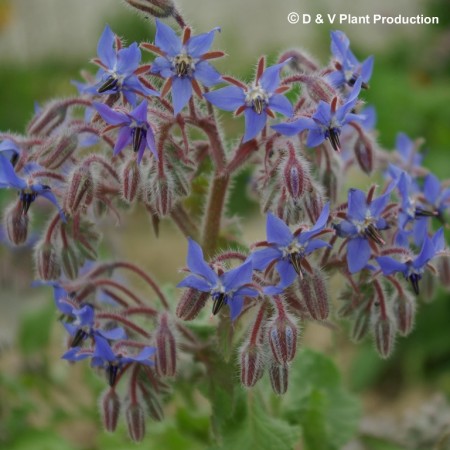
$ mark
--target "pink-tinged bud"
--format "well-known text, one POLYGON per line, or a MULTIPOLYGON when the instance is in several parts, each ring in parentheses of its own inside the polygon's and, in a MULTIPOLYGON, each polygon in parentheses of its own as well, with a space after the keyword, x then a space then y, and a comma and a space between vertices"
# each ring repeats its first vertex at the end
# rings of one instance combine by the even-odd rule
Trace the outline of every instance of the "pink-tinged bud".
POLYGON ((139 166, 136 159, 132 158, 127 161, 123 168, 121 175, 122 194, 125 201, 129 203, 132 203, 136 197, 139 191, 140 184, 141 178, 139 166))
POLYGON ((320 270, 314 268, 314 273, 311 275, 306 275, 303 279, 298 282, 303 301, 311 317, 316 320, 324 320, 328 318, 329 312, 329 304, 327 288, 324 276, 320 270))
POLYGON ((304 73, 308 74, 317 71, 319 67, 318 63, 306 52, 302 49, 294 49, 286 51, 280 58, 278 62, 282 62, 289 59, 288 67, 297 72, 304 73))
POLYGON ((240 375, 241 383, 246 387, 251 387, 255 385, 257 381, 261 378, 264 372, 264 353, 259 345, 244 344, 240 351, 240 375))
POLYGON ((414 296, 409 292, 405 291, 403 296, 399 296, 394 298, 394 313, 397 323, 398 331, 402 336, 406 336, 412 331, 414 324, 415 315, 416 307, 416 301, 414 296))
POLYGON ((143 13, 147 16, 148 15, 159 18, 166 18, 171 16, 174 12, 175 8, 173 2, 170 0, 125 0, 127 4, 134 8, 143 13))
POLYGON ((324 196, 322 187, 317 183, 311 183, 310 189, 307 193, 303 198, 304 208, 306 212, 311 223, 315 223, 319 217, 323 209, 324 205, 324 196))
POLYGON ((168 313, 164 313, 160 315, 158 328, 155 333, 156 354, 155 363, 158 374, 162 376, 174 376, 176 371, 176 343, 174 335, 171 329, 170 329, 168 313))
POLYGON ((65 210, 72 214, 76 212, 82 207, 91 203, 93 198, 94 186, 94 179, 89 166, 81 165, 73 172, 70 178, 68 191, 65 198, 65 210))
POLYGON ((356 160, 361 169, 367 174, 369 174, 373 171, 374 163, 374 145, 372 139, 365 135, 359 134, 355 142, 354 147, 354 151, 356 160))
POLYGON ((78 276, 79 264, 78 256, 76 252, 72 246, 67 246, 62 249, 61 254, 61 263, 63 271, 67 278, 74 280, 78 276))
POLYGON ((288 383, 289 369, 288 365, 283 364, 283 366, 273 362, 270 366, 269 371, 270 379, 272 388, 275 394, 280 395, 287 393, 288 383))
POLYGON ((362 340, 367 334, 369 330, 371 317, 370 312, 367 307, 361 307, 355 314, 352 320, 353 320, 351 333, 351 337, 354 341, 358 342, 362 340))
POLYGON ((333 98, 337 96, 337 92, 323 77, 317 76, 310 76, 305 79, 306 87, 308 93, 312 100, 318 103, 321 101, 331 104, 333 98))
POLYGON ((390 317, 388 316, 384 318, 378 317, 372 324, 372 330, 375 341, 376 348, 379 354, 383 358, 389 357, 393 350, 395 342, 395 338, 396 330, 395 321, 390 317))
POLYGON ((272 353, 275 362, 281 365, 291 361, 294 358, 297 348, 298 328, 294 320, 287 314, 283 317, 277 316, 270 320, 268 324, 268 338, 272 353))
POLYGON ((284 164, 283 171, 283 181, 286 188, 292 198, 297 199, 303 196, 306 190, 309 189, 310 185, 309 177, 304 167, 306 163, 300 159, 300 157, 296 155, 295 149, 292 143, 288 141, 289 155, 284 164))
POLYGON ((440 282, 447 288, 450 288, 450 256, 445 255, 443 256, 438 258, 437 260, 437 264, 439 275, 440 282))
POLYGON ((209 297, 209 293, 206 293, 190 288, 185 289, 181 297, 176 310, 176 315, 181 319, 188 321, 195 319, 199 313, 205 305, 209 297))
POLYGON ((28 228, 29 218, 28 214, 23 214, 22 205, 21 201, 18 201, 9 206, 5 211, 4 220, 5 227, 9 241, 15 245, 20 245, 26 242, 28 234, 28 228))
POLYGON ((145 392, 143 390, 143 399, 147 407, 147 411, 149 415, 153 420, 158 421, 162 421, 164 418, 164 412, 162 408, 161 404, 157 396, 151 391, 146 389, 145 392))
POLYGON ((142 441, 145 436, 145 411, 139 403, 130 403, 126 410, 126 421, 128 429, 128 433, 130 437, 133 441, 138 442, 142 441))
POLYGON ((120 411, 121 403, 119 397, 114 389, 111 388, 106 391, 101 399, 101 413, 103 424, 107 432, 114 432, 117 426, 118 419, 120 411))
POLYGON ((39 277, 42 280, 55 280, 60 277, 61 269, 60 261, 55 248, 51 242, 42 241, 36 245, 35 250, 35 257, 36 265, 39 277))
POLYGON ((77 149, 78 143, 78 138, 77 133, 73 132, 69 134, 62 135, 49 142, 39 155, 38 159, 38 163, 42 166, 52 170, 59 168, 73 153, 77 149))
POLYGON ((153 176, 150 181, 148 191, 147 199, 149 204, 160 217, 167 216, 172 210, 175 205, 176 200, 175 195, 173 179, 167 175, 158 179, 158 176, 153 176))
POLYGON ((33 135, 47 136, 65 120, 68 107, 71 105, 66 101, 52 101, 43 107, 41 112, 38 113, 27 127, 27 133, 33 135))

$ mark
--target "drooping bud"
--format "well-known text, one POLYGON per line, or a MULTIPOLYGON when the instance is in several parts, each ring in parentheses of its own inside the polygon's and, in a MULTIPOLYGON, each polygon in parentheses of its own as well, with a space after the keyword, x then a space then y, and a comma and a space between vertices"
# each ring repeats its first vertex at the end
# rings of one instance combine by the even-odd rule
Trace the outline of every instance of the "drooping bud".
POLYGON ((78 146, 78 136, 74 131, 57 137, 56 139, 50 141, 41 152, 38 158, 38 163, 44 167, 54 170, 60 167, 71 156, 78 146))
POLYGON ((306 78, 305 79, 306 89, 311 99, 318 103, 321 101, 323 101, 330 104, 334 98, 337 94, 336 90, 322 77, 318 76, 311 76, 306 78))
POLYGON ((136 197, 139 189, 141 178, 139 166, 136 159, 132 158, 127 161, 123 167, 121 175, 121 179, 122 193, 124 200, 129 203, 132 203, 136 197))
POLYGON ((269 368, 269 372, 271 384, 273 390, 275 394, 280 395, 284 395, 287 391, 288 385, 288 381, 289 369, 288 365, 284 364, 281 365, 274 362, 273 361, 269 368))
POLYGON ((175 6, 171 0, 125 0, 125 2, 134 8, 143 13, 147 16, 148 15, 159 18, 165 18, 169 17, 174 14, 175 6))
POLYGON ((374 165, 374 145, 372 139, 367 136, 363 134, 358 133, 358 136, 355 142, 354 147, 354 151, 356 160, 361 169, 367 174, 369 174, 373 171, 374 165))
POLYGON ((354 341, 358 342, 362 340, 367 334, 369 330, 371 317, 370 312, 366 305, 361 306, 355 313, 352 319, 353 320, 351 332, 351 337, 354 341))
POLYGON ((101 413, 103 424, 107 432, 114 432, 117 426, 118 419, 120 411, 121 404, 120 399, 115 390, 116 389, 109 388, 104 394, 101 399, 101 413))
POLYGON ((75 250, 72 246, 64 246, 61 252, 61 260, 62 268, 66 277, 73 280, 78 277, 79 263, 78 256, 75 250))
POLYGON ((309 190, 306 195, 302 198, 304 208, 306 212, 311 223, 315 223, 319 217, 323 209, 324 205, 324 197, 323 190, 320 184, 312 182, 309 190))
POLYGON ((37 244, 35 250, 35 261, 38 273, 40 279, 45 280, 57 280, 60 276, 61 270, 61 266, 59 258, 55 248, 53 244, 44 240, 37 244))
POLYGON ((295 151, 293 144, 289 141, 287 142, 289 155, 284 164, 283 171, 283 181, 289 194, 295 199, 302 197, 304 193, 309 187, 310 184, 309 177, 305 168, 305 161, 302 161, 295 151))
POLYGON ((403 295, 394 298, 394 305, 393 309, 397 324, 398 330, 401 335, 406 336, 412 331, 414 324, 416 306, 416 302, 415 297, 408 292, 409 291, 404 291, 403 295))
POLYGON ((171 329, 170 329, 168 313, 161 313, 159 320, 159 324, 155 334, 156 354, 155 363, 158 374, 162 376, 174 376, 176 371, 176 343, 174 335, 171 329))
POLYGON ((68 108, 71 104, 66 101, 52 101, 43 107, 41 111, 36 115, 28 126, 27 129, 28 134, 33 135, 38 135, 47 136, 65 120, 68 108))
POLYGON ((149 204, 156 212, 161 217, 167 216, 172 210, 176 201, 173 181, 171 176, 167 174, 161 177, 156 175, 152 176, 148 185, 148 191, 147 200, 149 204))
POLYGON ((298 329, 292 317, 286 313, 277 315, 271 319, 268 325, 268 338, 272 353, 275 362, 281 365, 291 361, 295 355, 297 347, 298 329))
POLYGON ((396 328, 395 321, 388 314, 384 317, 380 316, 373 321, 372 326, 372 330, 375 342, 376 348, 378 352, 382 358, 388 358, 392 352, 394 347, 395 341, 396 328))
POLYGON ((94 181, 92 173, 88 165, 81 165, 73 172, 70 178, 68 191, 65 200, 65 209, 72 214, 76 212, 82 207, 91 203, 93 197, 94 185, 94 181))
POLYGON ((279 62, 283 62, 289 59, 288 67, 297 72, 306 73, 311 73, 317 71, 319 67, 318 63, 306 52, 302 49, 293 49, 286 52, 279 58, 279 62))
POLYGON ((324 320, 328 318, 329 312, 329 304, 327 288, 323 273, 319 269, 315 268, 313 274, 309 276, 305 276, 302 280, 299 280, 299 288, 305 305, 312 318, 316 320, 324 320))
POLYGON ((19 200, 8 207, 5 212, 4 219, 5 227, 9 241, 15 245, 20 245, 26 242, 28 234, 28 228, 29 218, 28 214, 23 214, 21 201, 19 200))
POLYGON ((240 350, 240 355, 239 359, 240 363, 240 375, 241 383, 246 387, 251 387, 255 385, 257 381, 261 378, 264 372, 264 354, 261 346, 247 343, 240 350))
POLYGON ((145 411, 139 403, 134 402, 129 404, 126 410, 126 421, 128 429, 128 433, 130 437, 133 441, 138 442, 142 441, 145 436, 145 411))
POLYGON ((205 305, 209 297, 209 293, 206 293, 190 288, 185 289, 181 297, 176 310, 176 315, 181 319, 188 321, 195 319, 201 310, 205 305))

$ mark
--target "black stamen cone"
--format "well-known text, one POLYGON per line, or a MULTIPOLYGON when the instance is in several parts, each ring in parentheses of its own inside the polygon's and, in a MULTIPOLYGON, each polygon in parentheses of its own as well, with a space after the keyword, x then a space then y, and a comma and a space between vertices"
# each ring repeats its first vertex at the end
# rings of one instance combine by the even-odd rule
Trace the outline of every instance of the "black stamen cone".
POLYGON ((109 364, 107 368, 108 380, 110 386, 113 387, 115 384, 119 368, 117 364, 109 364))
POLYGON ((253 104, 254 110, 257 114, 261 114, 264 108, 264 100, 258 97, 257 97, 253 100, 253 104))
POLYGON ((85 340, 88 335, 87 334, 84 330, 80 329, 79 328, 73 339, 70 346, 73 348, 73 347, 77 347, 85 340))
POLYGON ((135 127, 137 128, 134 128, 132 133, 133 135, 133 148, 134 152, 138 152, 140 148, 142 140, 146 137, 146 130, 140 127, 135 127))
POLYGON ((214 316, 215 315, 220 311, 220 310, 225 303, 225 295, 224 293, 220 293, 213 297, 213 302, 214 300, 212 312, 214 316))
POLYGON ((375 242, 380 245, 384 245, 385 243, 380 234, 378 229, 372 224, 370 224, 365 230, 364 234, 369 238, 375 242))
POLYGON ((409 276, 409 279, 416 295, 419 295, 419 280, 421 279, 420 275, 414 273, 409 276))
POLYGON ((22 208, 22 214, 25 215, 27 214, 31 204, 35 199, 37 194, 35 193, 23 193, 21 194, 22 208))
POLYGON ((415 210, 415 216, 416 218, 421 217, 430 217, 437 216, 438 214, 438 212, 434 211, 428 211, 418 207, 415 210))
POLYGON ((183 60, 182 60, 176 63, 176 72, 178 77, 182 77, 187 75, 188 73, 189 66, 187 62, 183 60))
POLYGON ((332 146, 334 150, 339 152, 340 151, 340 147, 339 130, 335 128, 330 128, 332 129, 329 129, 328 137, 332 146))
POLYGON ((115 89, 116 88, 118 83, 118 79, 115 77, 114 76, 110 76, 97 90, 98 93, 103 93, 109 90, 115 89))
POLYGON ((302 277, 303 279, 303 273, 301 265, 301 258, 299 254, 297 253, 291 253, 289 257, 291 263, 294 269, 301 279, 302 277))

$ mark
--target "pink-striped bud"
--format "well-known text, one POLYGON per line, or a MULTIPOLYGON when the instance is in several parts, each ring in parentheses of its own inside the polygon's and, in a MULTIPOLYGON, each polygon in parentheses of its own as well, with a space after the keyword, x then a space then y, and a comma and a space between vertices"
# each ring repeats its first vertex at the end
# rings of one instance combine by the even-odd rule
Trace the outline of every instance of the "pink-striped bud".
POLYGON ((136 197, 139 191, 140 184, 141 178, 139 166, 136 159, 132 158, 127 161, 123 167, 121 175, 122 194, 125 201, 129 203, 132 203, 136 197))
POLYGON ((60 277, 61 269, 60 261, 55 248, 51 242, 42 241, 36 245, 35 250, 35 263, 37 268, 38 274, 40 279, 45 280, 55 280, 60 277))
POLYGON ((318 103, 321 101, 331 104, 333 98, 337 96, 337 92, 323 77, 317 76, 311 76, 305 79, 306 89, 311 99, 318 103))
POLYGON ((4 217, 4 225, 7 232, 7 235, 10 242, 15 245, 20 245, 26 242, 28 234, 28 228, 29 218, 28 214, 23 214, 22 205, 20 200, 12 204, 6 209, 4 217))
POLYGON ((130 6, 143 13, 147 16, 149 15, 154 17, 161 18, 166 18, 171 16, 174 12, 175 8, 173 2, 170 0, 125 0, 130 6))
POLYGON ((356 160, 361 169, 367 174, 369 174, 373 171, 374 163, 374 144, 371 138, 364 134, 358 134, 358 137, 355 142, 354 147, 354 151, 356 160))
POLYGON ((379 354, 382 358, 386 358, 390 356, 393 350, 395 342, 396 327, 395 322, 388 314, 386 317, 379 317, 373 321, 372 326, 372 330, 375 342, 376 348, 379 354))
POLYGON ((284 316, 277 315, 276 317, 272 318, 268 324, 268 338, 273 357, 276 363, 281 364, 281 365, 291 361, 295 355, 297 347, 298 329, 296 323, 289 315, 285 313, 284 316))
POLYGON ((416 307, 416 301, 414 296, 408 291, 404 291, 403 296, 395 297, 394 302, 394 314, 396 319, 398 330, 401 335, 406 336, 412 331, 414 324, 415 315, 416 307))
POLYGON ((27 129, 28 134, 35 135, 47 136, 65 120, 68 107, 71 105, 66 101, 52 101, 43 107, 41 112, 36 115, 28 126, 27 129))
POLYGON ((288 365, 284 364, 281 365, 274 362, 270 365, 269 374, 272 388, 275 394, 280 395, 287 393, 288 383, 289 369, 288 365))
POLYGON ((128 429, 128 433, 130 437, 133 441, 138 442, 142 441, 145 436, 145 411, 139 403, 130 403, 126 409, 125 417, 128 429))
POLYGON ((65 200, 65 210, 73 214, 78 211, 82 207, 91 203, 93 198, 94 186, 94 178, 88 165, 81 165, 73 172, 70 178, 68 191, 65 200))
POLYGON ((170 213, 174 206, 176 201, 175 196, 173 180, 170 176, 159 177, 155 176, 150 180, 147 199, 150 205, 159 216, 162 217, 166 216, 170 213))
POLYGON ((437 260, 437 264, 439 275, 440 282, 447 288, 450 288, 450 256, 445 255, 443 256, 438 258, 437 260))
POLYGON ((280 58, 278 62, 282 62, 289 59, 288 67, 297 72, 306 73, 312 73, 318 70, 319 66, 317 62, 306 52, 302 49, 294 49, 286 51, 280 58))
POLYGON ((121 403, 119 397, 114 389, 110 388, 104 394, 101 399, 101 413, 103 424, 107 432, 114 432, 117 426, 118 419, 120 411, 121 403))
POLYGON ((62 248, 61 255, 61 263, 63 271, 67 278, 74 280, 78 275, 79 265, 79 261, 78 256, 75 250, 72 246, 67 246, 62 248))
POLYGON ((49 142, 39 155, 38 160, 39 164, 49 169, 53 170, 59 168, 71 156, 78 146, 78 135, 74 132, 70 132, 72 133, 64 134, 49 142))
POLYGON ((209 297, 209 293, 206 293, 190 288, 185 289, 181 297, 176 310, 176 315, 181 319, 188 321, 195 319, 199 313, 205 305, 209 297))
POLYGON ((322 272, 318 269, 314 269, 313 275, 306 275, 303 279, 299 281, 299 286, 303 301, 311 317, 316 320, 324 320, 328 318, 329 312, 329 304, 327 286, 322 272))
POLYGON ((310 189, 307 193, 303 198, 304 209, 305 209, 309 219, 311 223, 315 223, 319 217, 323 209, 324 205, 324 197, 323 190, 321 185, 317 183, 311 183, 310 189))
POLYGON ((286 159, 283 168, 282 166, 284 184, 291 197, 295 199, 302 197, 306 190, 309 189, 310 183, 308 174, 304 167, 306 163, 300 159, 300 157, 296 154, 295 149, 292 143, 289 140, 287 143, 289 155, 286 159))
POLYGON ((158 374, 162 376, 174 376, 176 371, 176 343, 174 335, 170 327, 168 313, 162 313, 159 318, 159 324, 155 334, 156 354, 155 363, 158 374))
POLYGON ((247 343, 240 350, 240 375, 241 383, 246 387, 251 387, 255 385, 257 381, 261 378, 264 372, 264 354, 260 346, 247 343))

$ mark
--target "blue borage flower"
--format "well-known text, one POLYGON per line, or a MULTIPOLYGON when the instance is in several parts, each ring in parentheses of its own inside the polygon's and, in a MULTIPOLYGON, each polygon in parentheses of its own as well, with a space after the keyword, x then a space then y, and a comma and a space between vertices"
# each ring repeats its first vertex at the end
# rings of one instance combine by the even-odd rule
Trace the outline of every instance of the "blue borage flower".
POLYGON ((60 214, 61 220, 65 222, 65 216, 55 196, 48 185, 44 185, 35 181, 32 173, 26 178, 21 178, 15 173, 14 168, 9 158, 0 154, 0 188, 13 188, 19 190, 20 199, 22 203, 22 214, 26 215, 32 202, 39 196, 44 197, 56 206, 60 214))
POLYGON ((141 53, 137 43, 133 43, 129 47, 117 49, 115 46, 115 36, 109 26, 106 26, 101 36, 97 47, 98 59, 94 60, 102 69, 100 75, 102 80, 97 86, 97 92, 101 94, 110 94, 116 92, 122 92, 129 103, 136 105, 136 93, 145 96, 159 96, 158 92, 152 89, 145 87, 139 80, 136 74, 141 60, 141 53))
POLYGON ((124 343, 118 348, 113 349, 105 338, 99 335, 94 335, 95 344, 94 348, 85 348, 75 347, 67 351, 62 357, 63 360, 76 361, 91 358, 91 367, 96 367, 105 369, 108 377, 109 385, 114 386, 118 374, 122 366, 129 364, 142 364, 148 366, 153 366, 154 362, 151 358, 154 354, 156 350, 154 347, 144 346, 138 354, 133 354, 124 343))
POLYGON ((11 162, 12 166, 15 166, 20 156, 21 152, 20 148, 12 141, 9 139, 4 139, 0 144, 0 156, 6 158, 11 162))
POLYGON ((293 111, 292 105, 289 101, 282 93, 289 88, 285 86, 280 87, 280 72, 289 59, 279 64, 269 67, 264 70, 264 58, 261 58, 259 62, 256 77, 252 85, 248 86, 230 77, 223 77, 223 79, 236 85, 216 90, 205 94, 205 98, 211 103, 221 109, 228 111, 235 111, 236 115, 244 113, 245 119, 245 133, 243 139, 244 143, 257 136, 265 126, 268 116, 274 117, 274 111, 288 117, 292 115, 293 111))
POLYGON ((244 297, 254 297, 258 295, 258 291, 251 286, 252 280, 252 263, 248 261, 237 267, 219 275, 205 262, 201 247, 193 240, 189 238, 188 245, 187 265, 191 274, 179 283, 176 287, 187 287, 195 289, 202 292, 209 292, 213 300, 213 315, 217 314, 221 308, 225 304, 229 306, 232 320, 234 321, 241 312, 243 305, 244 297))
POLYGON ((365 117, 351 112, 356 104, 361 87, 361 78, 355 84, 353 89, 346 101, 342 106, 338 107, 338 97, 334 97, 331 104, 320 101, 314 114, 310 117, 301 117, 291 122, 282 123, 272 126, 272 128, 283 135, 292 136, 308 129, 308 135, 306 143, 307 147, 315 147, 321 144, 328 139, 334 150, 340 151, 340 141, 339 137, 343 127, 350 122, 363 120, 365 117))
POLYGON ((158 74, 167 80, 162 89, 162 97, 171 89, 174 114, 178 114, 188 102, 192 95, 193 89, 201 97, 202 93, 198 81, 208 88, 221 81, 221 75, 206 60, 223 56, 223 52, 209 52, 216 31, 221 31, 218 27, 206 33, 190 37, 191 29, 186 28, 182 39, 168 26, 156 19, 156 28, 155 45, 142 43, 142 47, 159 55, 151 65, 151 73, 158 74))
POLYGON ((149 148, 157 160, 158 158, 153 130, 150 124, 147 120, 147 109, 148 105, 146 100, 144 100, 131 112, 110 109, 106 104, 94 102, 93 105, 104 120, 111 125, 106 131, 115 128, 120 128, 114 150, 114 156, 119 153, 128 145, 132 143, 133 150, 137 153, 137 160, 139 164, 141 162, 145 149, 149 148))
POLYGON ((444 222, 444 214, 450 205, 450 187, 444 187, 438 178, 434 174, 430 173, 425 177, 423 187, 423 194, 428 204, 432 207, 433 211, 442 222, 444 222))
POLYGON ((419 144, 410 139, 405 133, 398 133, 396 139, 396 148, 397 154, 399 158, 399 164, 404 171, 412 172, 416 169, 421 169, 424 155, 419 152, 419 144))
POLYGON ((420 253, 413 259, 412 257, 408 257, 402 261, 398 261, 388 256, 381 256, 376 258, 377 261, 384 275, 390 275, 397 272, 402 273, 405 278, 410 281, 415 293, 419 295, 419 282, 423 275, 425 269, 430 260, 434 258, 436 255, 444 250, 445 244, 443 228, 440 228, 431 239, 427 236, 424 240, 420 253))
POLYGON ((252 263, 254 269, 262 271, 275 264, 280 277, 280 282, 275 286, 271 286, 264 289, 265 293, 271 295, 280 293, 286 288, 292 284, 297 276, 303 277, 305 271, 310 272, 312 271, 306 257, 316 250, 330 245, 322 240, 316 238, 317 235, 321 234, 325 227, 329 216, 329 204, 327 203, 324 207, 319 217, 314 225, 309 229, 300 229, 297 233, 293 233, 285 223, 271 213, 267 214, 267 226, 266 224, 267 242, 263 244, 268 246, 267 248, 255 251, 250 255, 249 259, 252 263))
POLYGON ((373 69, 374 57, 370 55, 362 64, 358 61, 350 49, 350 41, 343 31, 335 31, 331 33, 331 51, 335 60, 335 66, 337 70, 328 75, 328 78, 334 87, 340 88, 346 85, 353 86, 358 78, 360 78, 362 82, 362 88, 367 88, 373 69))
POLYGON ((376 199, 372 199, 373 188, 368 196, 362 191, 357 189, 350 189, 348 195, 348 209, 346 218, 334 226, 338 236, 348 239, 347 246, 347 260, 348 268, 351 273, 356 273, 366 267, 371 255, 371 242, 380 245, 385 244, 380 231, 388 228, 387 221, 381 217, 384 210, 390 197, 392 189, 396 186, 392 182, 387 191, 376 199))

